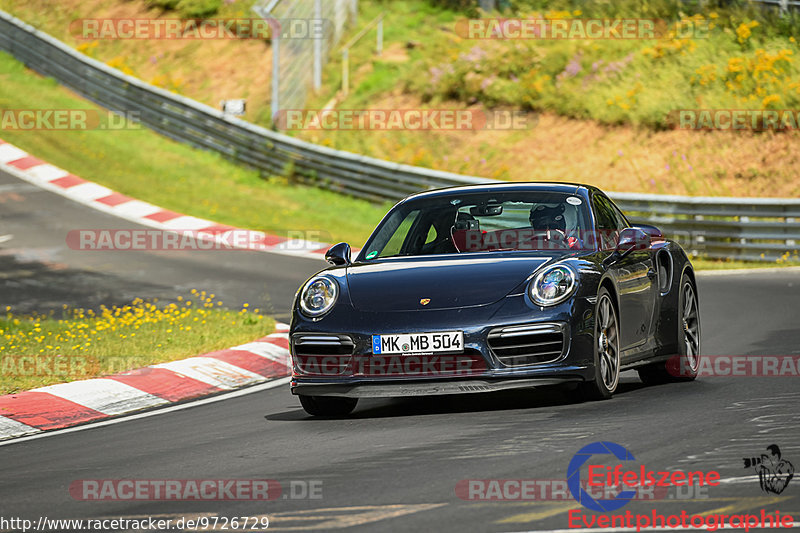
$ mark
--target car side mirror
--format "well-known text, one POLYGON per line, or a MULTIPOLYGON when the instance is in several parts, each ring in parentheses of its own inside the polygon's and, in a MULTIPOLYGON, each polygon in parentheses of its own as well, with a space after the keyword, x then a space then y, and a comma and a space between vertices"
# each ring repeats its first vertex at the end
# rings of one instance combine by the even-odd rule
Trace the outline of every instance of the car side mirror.
POLYGON ((641 250, 649 248, 651 240, 650 235, 640 228, 632 227, 623 229, 620 233, 614 253, 618 253, 620 258, 624 257, 634 250, 641 250))
POLYGON ((332 265, 339 266, 349 265, 351 262, 351 248, 349 244, 345 242, 341 242, 331 247, 325 254, 325 260, 332 265))
POLYGON ((664 239, 663 235, 660 229, 654 226, 646 224, 637 224, 632 227, 640 229, 649 235, 651 241, 663 241, 664 239))
POLYGON ((640 250, 649 248, 651 242, 650 235, 641 229, 634 227, 630 227, 622 230, 619 234, 614 252, 604 259, 603 264, 608 267, 624 258, 634 250, 640 250))

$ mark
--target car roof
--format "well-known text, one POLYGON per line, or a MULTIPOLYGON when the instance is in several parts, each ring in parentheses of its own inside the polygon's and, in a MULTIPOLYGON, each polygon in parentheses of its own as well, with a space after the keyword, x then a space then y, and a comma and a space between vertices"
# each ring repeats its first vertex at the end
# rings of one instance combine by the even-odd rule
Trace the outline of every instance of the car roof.
POLYGON ((485 192, 489 193, 520 192, 526 191, 535 192, 556 192, 579 195, 586 198, 592 192, 601 192, 597 187, 583 184, 566 182, 497 182, 492 183, 447 187, 413 194, 404 200, 430 199, 440 197, 445 197, 458 194, 465 194, 485 192))

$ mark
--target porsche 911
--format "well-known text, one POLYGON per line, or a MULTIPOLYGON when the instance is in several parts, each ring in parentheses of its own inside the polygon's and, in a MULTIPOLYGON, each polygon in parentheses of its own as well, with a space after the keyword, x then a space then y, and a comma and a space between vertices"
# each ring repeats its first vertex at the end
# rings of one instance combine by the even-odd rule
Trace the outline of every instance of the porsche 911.
POLYGON ((562 183, 505 183, 455 187, 417 193, 399 202, 386 215, 353 259, 349 244, 339 243, 325 253, 330 266, 312 277, 299 289, 293 306, 290 336, 292 363, 291 389, 311 416, 345 416, 355 408, 359 398, 420 396, 471 393, 559 385, 584 400, 610 399, 619 385, 620 372, 634 368, 645 383, 693 379, 699 366, 700 332, 698 297, 693 267, 684 250, 651 225, 632 224, 608 196, 593 186, 562 183))

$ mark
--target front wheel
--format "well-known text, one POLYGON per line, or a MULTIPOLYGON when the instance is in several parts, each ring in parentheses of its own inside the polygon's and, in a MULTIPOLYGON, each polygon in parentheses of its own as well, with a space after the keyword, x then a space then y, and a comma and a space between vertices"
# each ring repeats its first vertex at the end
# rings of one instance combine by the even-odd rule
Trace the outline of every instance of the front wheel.
POLYGON ((302 406, 307 413, 313 416, 332 417, 345 416, 351 413, 355 408, 358 402, 358 398, 351 398, 327 396, 314 396, 300 395, 299 398, 302 406))
POLYGON ((679 381, 690 381, 696 378, 700 364, 701 334, 696 290, 689 278, 684 274, 681 280, 678 307, 678 329, 677 333, 678 347, 678 354, 666 362, 645 366, 638 370, 640 378, 645 384, 658 384, 679 381))
POLYGON ((614 303, 607 289, 601 288, 596 306, 594 345, 595 374, 593 380, 580 384, 580 390, 584 398, 588 400, 603 400, 611 398, 619 383, 620 367, 619 336, 619 321, 614 303))

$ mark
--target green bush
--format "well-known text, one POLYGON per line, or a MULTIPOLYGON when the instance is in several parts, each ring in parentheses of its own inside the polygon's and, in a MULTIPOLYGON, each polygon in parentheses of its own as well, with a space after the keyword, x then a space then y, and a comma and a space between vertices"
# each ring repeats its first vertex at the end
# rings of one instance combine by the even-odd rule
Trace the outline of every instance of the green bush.
POLYGON ((177 9, 182 18, 193 19, 200 19, 207 18, 217 13, 222 5, 222 0, 178 0, 177 9))
POLYGON ((176 11, 181 18, 190 19, 201 19, 210 17, 217 13, 222 5, 222 0, 147 0, 148 6, 161 9, 165 11, 176 11))
MULTIPOLYGON (((454 39, 447 49, 421 59, 414 72, 427 71, 429 76, 416 75, 406 80, 406 89, 421 95, 425 101, 457 100, 469 104, 481 103, 487 107, 509 106, 532 110, 548 110, 576 118, 589 118, 610 124, 632 123, 658 129, 670 126, 670 113, 679 109, 790 109, 800 105, 800 50, 797 39, 781 35, 785 23, 771 25, 751 16, 748 8, 719 10, 707 9, 705 14, 681 15, 678 28, 694 27, 703 29, 697 37, 671 33, 654 40, 552 40, 454 39)), ((549 10, 520 12, 519 17, 579 19, 605 15, 620 8, 602 4, 606 12, 599 12, 600 4, 592 4, 588 9, 599 10, 589 16, 581 10, 554 10, 554 6, 570 7, 570 2, 547 2, 549 10)), ((646 8, 650 17, 669 10, 656 0, 646 8)), ((629 11, 619 17, 631 18, 629 11)))
POLYGON ((166 11, 175 9, 180 1, 181 0, 148 0, 147 2, 148 6, 152 7, 159 8, 166 11))
POLYGON ((479 5, 478 0, 428 0, 428 3, 433 6, 455 11, 470 16, 477 16, 479 12, 478 9, 479 5))

